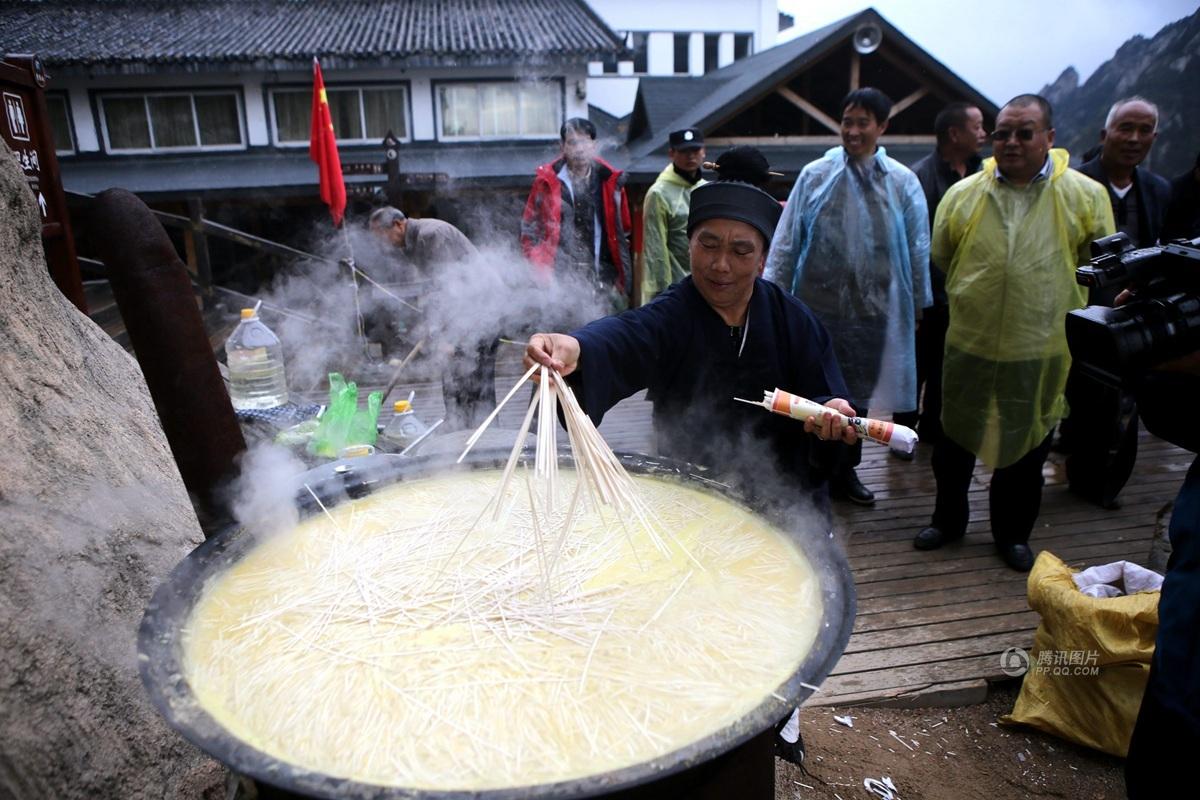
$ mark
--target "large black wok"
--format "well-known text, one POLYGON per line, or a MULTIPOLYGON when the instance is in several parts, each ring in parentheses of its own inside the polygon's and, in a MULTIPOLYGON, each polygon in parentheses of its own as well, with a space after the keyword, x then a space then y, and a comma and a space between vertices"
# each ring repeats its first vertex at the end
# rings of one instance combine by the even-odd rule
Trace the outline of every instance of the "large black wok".
MULTIPOLYGON (((804 699, 828 675, 847 643, 855 614, 856 594, 845 556, 827 531, 799 530, 784 508, 756 509, 792 538, 811 562, 822 586, 823 616, 813 647, 796 672, 774 692, 765 696, 755 708, 734 723, 687 746, 650 761, 609 772, 557 783, 479 791, 429 791, 370 785, 307 770, 258 751, 222 727, 200 707, 182 673, 181 631, 207 581, 228 568, 255 545, 255 537, 239 527, 230 527, 205 542, 180 563, 154 595, 140 626, 138 646, 141 677, 155 706, 177 732, 236 772, 254 779, 262 797, 371 798, 437 800, 591 797, 605 795, 622 798, 669 797, 772 797, 774 761, 772 757, 773 727, 804 699)), ((504 455, 496 451, 471 457, 470 462, 457 467, 445 456, 410 459, 376 455, 325 466, 300 476, 297 487, 307 483, 327 506, 359 497, 396 482, 450 470, 502 467, 504 455)), ((694 466, 668 460, 621 454, 620 459, 630 472, 676 476, 679 481, 744 502, 739 493, 708 479, 694 466)), ((313 498, 303 488, 295 497, 302 517, 320 512, 313 498)))

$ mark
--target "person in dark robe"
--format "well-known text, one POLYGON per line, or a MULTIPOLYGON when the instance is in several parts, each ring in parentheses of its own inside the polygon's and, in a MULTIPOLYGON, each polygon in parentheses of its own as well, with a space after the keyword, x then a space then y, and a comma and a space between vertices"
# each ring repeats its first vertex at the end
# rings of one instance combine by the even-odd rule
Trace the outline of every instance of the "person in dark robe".
POLYGON ((828 518, 827 464, 832 465, 838 449, 857 440, 855 432, 830 413, 801 423, 733 400, 761 400, 763 392, 777 387, 815 400, 842 414, 855 415, 828 335, 818 320, 799 299, 760 278, 768 245, 781 212, 779 203, 767 193, 746 183, 720 181, 694 189, 687 227, 692 273, 646 306, 589 323, 571 334, 540 333, 530 337, 525 359, 527 367, 536 362, 560 371, 572 386, 584 410, 597 425, 612 405, 647 387, 660 454, 709 467, 762 502, 795 503, 796 496, 770 497, 771 482, 763 479, 770 469, 788 480, 775 486, 796 486, 828 518), (805 434, 814 431, 824 444, 805 434))

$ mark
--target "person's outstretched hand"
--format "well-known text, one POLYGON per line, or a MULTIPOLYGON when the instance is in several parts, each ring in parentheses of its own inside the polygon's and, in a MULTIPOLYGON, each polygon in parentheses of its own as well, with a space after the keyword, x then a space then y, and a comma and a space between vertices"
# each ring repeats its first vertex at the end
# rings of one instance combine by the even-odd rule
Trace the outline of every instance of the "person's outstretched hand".
POLYGON ((530 337, 525 352, 523 363, 527 370, 536 363, 558 371, 564 377, 574 372, 578 365, 580 354, 580 346, 578 340, 568 335, 555 333, 537 333, 530 337))

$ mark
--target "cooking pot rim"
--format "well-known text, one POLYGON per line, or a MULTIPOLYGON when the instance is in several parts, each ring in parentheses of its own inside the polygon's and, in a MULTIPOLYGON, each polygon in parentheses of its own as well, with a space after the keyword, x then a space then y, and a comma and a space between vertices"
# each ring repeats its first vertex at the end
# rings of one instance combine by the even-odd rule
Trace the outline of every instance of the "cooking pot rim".
MULTIPOLYGON (((525 798, 587 797, 637 786, 707 762, 778 723, 828 676, 846 646, 855 617, 856 591, 847 560, 831 532, 803 532, 788 520, 788 507, 776 505, 755 508, 738 490, 707 477, 705 469, 683 462, 637 454, 616 453, 626 469, 635 474, 669 476, 711 490, 767 519, 798 545, 810 563, 821 586, 822 616, 812 647, 792 675, 746 714, 733 722, 681 748, 643 762, 598 774, 552 783, 481 790, 416 789, 364 783, 303 768, 256 749, 227 730, 202 708, 182 673, 181 630, 209 578, 219 574, 253 547, 254 537, 235 524, 223 530, 185 557, 155 592, 140 624, 138 639, 139 672, 152 703, 169 724, 185 738, 238 773, 288 791, 312 797, 367 800, 517 800, 525 798)), ((496 451, 476 453, 460 466, 445 456, 406 458, 372 456, 329 464, 298 476, 296 502, 303 518, 320 512, 314 493, 327 507, 409 479, 448 472, 502 467, 508 453, 496 451)), ((572 465, 568 455, 559 454, 564 467, 572 465)))

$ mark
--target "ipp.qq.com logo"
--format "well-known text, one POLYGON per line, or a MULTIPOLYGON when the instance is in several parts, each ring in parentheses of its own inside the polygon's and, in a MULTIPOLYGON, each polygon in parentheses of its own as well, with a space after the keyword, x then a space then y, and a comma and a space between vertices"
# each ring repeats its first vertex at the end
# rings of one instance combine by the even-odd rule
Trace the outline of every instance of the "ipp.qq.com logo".
POLYGON ((1009 647, 1000 654, 1000 668, 1004 675, 1015 678, 1023 676, 1030 668, 1030 659, 1028 654, 1024 649, 1017 647, 1009 647))

